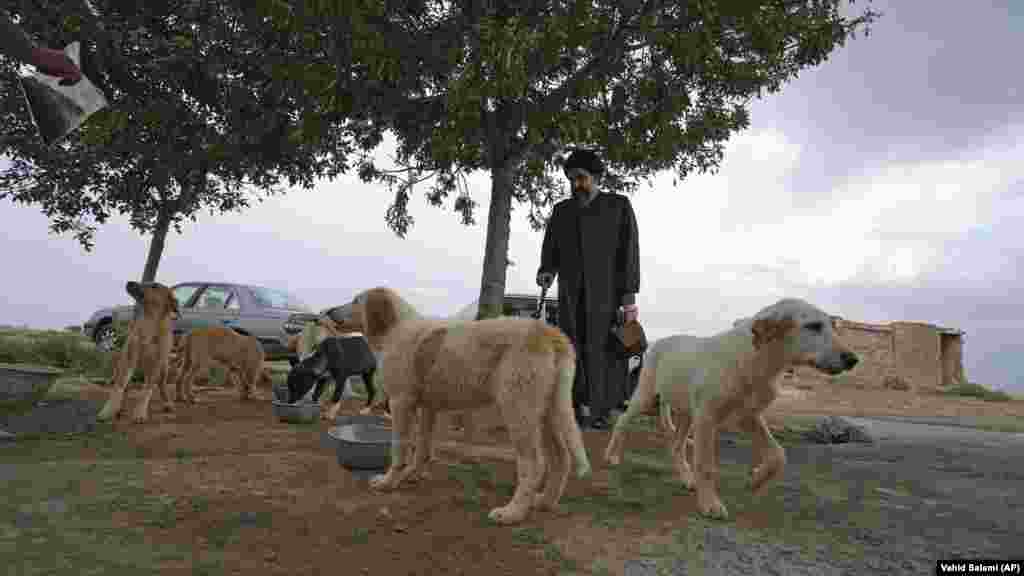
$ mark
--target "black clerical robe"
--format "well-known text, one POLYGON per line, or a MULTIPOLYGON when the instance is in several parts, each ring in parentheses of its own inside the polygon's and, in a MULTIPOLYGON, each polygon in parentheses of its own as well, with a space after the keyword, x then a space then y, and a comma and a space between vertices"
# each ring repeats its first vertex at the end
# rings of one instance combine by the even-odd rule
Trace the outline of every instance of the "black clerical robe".
POLYGON ((630 201, 625 195, 604 192, 596 194, 586 205, 574 196, 556 203, 548 222, 542 247, 540 271, 558 275, 559 326, 572 340, 577 350, 577 369, 574 390, 574 405, 589 404, 592 414, 604 416, 626 399, 627 362, 612 355, 609 339, 611 328, 620 305, 633 302, 634 295, 639 291, 639 256, 637 223, 630 201))

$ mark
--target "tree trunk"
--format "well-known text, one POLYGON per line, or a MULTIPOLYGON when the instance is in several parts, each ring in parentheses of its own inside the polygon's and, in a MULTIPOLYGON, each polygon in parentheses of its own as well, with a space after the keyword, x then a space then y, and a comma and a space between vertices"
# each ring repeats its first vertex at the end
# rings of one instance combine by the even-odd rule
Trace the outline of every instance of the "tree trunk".
POLYGON ((512 198, 512 163, 506 160, 494 163, 492 170, 492 179, 491 200, 488 218, 484 260, 477 319, 493 318, 502 315, 508 263, 508 255, 512 198))
POLYGON ((169 213, 163 210, 159 217, 153 232, 142 278, 142 282, 154 282, 160 259, 164 250, 166 237, 168 232, 171 220, 169 213))

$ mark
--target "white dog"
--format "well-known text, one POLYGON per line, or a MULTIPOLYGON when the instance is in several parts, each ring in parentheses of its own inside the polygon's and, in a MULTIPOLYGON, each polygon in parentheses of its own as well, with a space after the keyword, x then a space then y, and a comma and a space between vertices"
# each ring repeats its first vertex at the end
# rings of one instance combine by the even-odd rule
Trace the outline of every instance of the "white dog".
POLYGON ((650 409, 656 395, 660 395, 662 425, 673 432, 669 451, 681 481, 690 489, 696 487, 699 513, 710 517, 725 518, 728 512, 718 496, 718 429, 731 416, 737 416, 741 425, 753 438, 754 458, 751 475, 752 488, 755 493, 783 470, 786 453, 769 431, 762 414, 778 395, 778 379, 783 371, 794 366, 809 366, 833 375, 852 369, 859 358, 838 339, 831 317, 803 300, 785 299, 762 310, 752 318, 738 321, 731 330, 706 338, 684 336, 658 340, 661 345, 652 348, 653 355, 645 364, 627 410, 617 421, 605 453, 605 461, 612 466, 621 463, 625 427, 636 415, 650 409), (687 462, 685 441, 692 428, 694 435, 694 473, 687 462), (672 411, 679 415, 678 427, 672 424, 672 411))

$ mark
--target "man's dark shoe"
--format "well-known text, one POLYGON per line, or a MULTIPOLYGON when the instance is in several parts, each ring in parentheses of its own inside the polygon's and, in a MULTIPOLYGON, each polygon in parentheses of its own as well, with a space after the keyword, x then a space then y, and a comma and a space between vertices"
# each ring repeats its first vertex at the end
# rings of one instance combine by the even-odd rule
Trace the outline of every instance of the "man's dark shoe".
POLYGON ((606 430, 610 428, 610 422, 606 416, 597 416, 592 419, 590 423, 590 427, 597 430, 606 430))
POLYGON ((577 425, 582 429, 586 429, 588 424, 586 416, 583 413, 582 409, 578 408, 574 412, 577 425))

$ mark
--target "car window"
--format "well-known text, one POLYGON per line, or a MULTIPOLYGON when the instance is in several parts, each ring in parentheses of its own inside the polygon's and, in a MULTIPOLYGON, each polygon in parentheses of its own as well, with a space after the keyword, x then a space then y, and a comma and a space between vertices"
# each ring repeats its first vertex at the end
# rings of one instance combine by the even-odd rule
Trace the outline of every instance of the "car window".
POLYGON ((200 287, 197 285, 182 285, 174 288, 173 291, 175 297, 180 307, 185 307, 189 302, 200 287))
POLYGON ((304 303, 293 296, 283 291, 256 286, 250 286, 249 289, 256 304, 261 307, 267 308, 290 309, 296 309, 303 310, 309 308, 304 303))
POLYGON ((223 310, 231 294, 231 290, 227 287, 221 286, 209 286, 201 293, 195 307, 202 309, 223 310))
POLYGON ((236 293, 232 291, 228 299, 226 306, 227 310, 235 311, 240 310, 239 300, 236 293))

